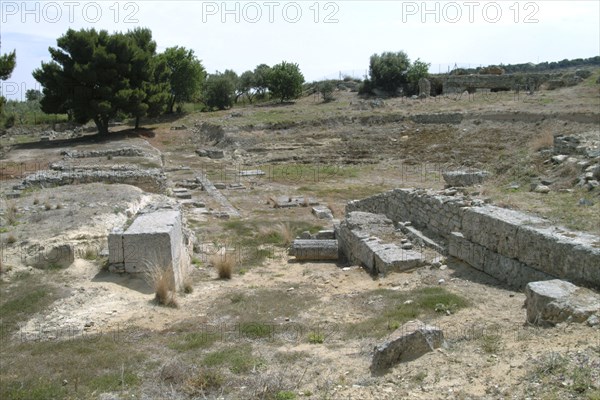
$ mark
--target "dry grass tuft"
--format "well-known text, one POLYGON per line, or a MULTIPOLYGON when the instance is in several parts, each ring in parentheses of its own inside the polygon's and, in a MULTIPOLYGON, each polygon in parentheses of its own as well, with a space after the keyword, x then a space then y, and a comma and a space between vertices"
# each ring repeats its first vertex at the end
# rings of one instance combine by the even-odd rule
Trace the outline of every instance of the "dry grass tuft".
POLYGON ((18 209, 14 201, 11 201, 6 203, 6 211, 5 216, 6 220, 9 225, 14 225, 17 221, 17 215, 18 209))
POLYGON ((165 267, 158 265, 150 265, 147 271, 147 281, 152 286, 155 293, 155 300, 160 305, 176 308, 178 307, 178 303, 176 299, 173 276, 171 272, 171 266, 165 267))
POLYGON ((193 286, 191 280, 189 277, 184 281, 183 285, 184 293, 189 294, 193 293, 193 286))
POLYGON ((290 223, 279 223, 276 225, 276 229, 279 234, 280 235, 282 240, 282 244, 287 247, 287 246, 291 245, 292 241, 294 240, 294 236, 289 224, 290 223))
POLYGON ((536 151, 540 151, 538 150, 552 148, 554 143, 554 137, 551 131, 546 130, 539 135, 535 137, 531 140, 530 145, 531 150, 536 151))
POLYGON ((6 241, 7 244, 14 244, 17 240, 17 238, 12 234, 11 234, 7 236, 6 241))
POLYGON ((211 258, 211 265, 216 268, 218 273, 219 279, 226 280, 230 280, 236 263, 233 255, 228 254, 224 254, 217 254, 211 258))

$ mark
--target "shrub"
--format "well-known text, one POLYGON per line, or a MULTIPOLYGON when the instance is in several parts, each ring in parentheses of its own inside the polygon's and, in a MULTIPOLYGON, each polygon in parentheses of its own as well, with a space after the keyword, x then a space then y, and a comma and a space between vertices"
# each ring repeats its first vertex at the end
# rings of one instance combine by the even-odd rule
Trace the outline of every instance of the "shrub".
POLYGON ((335 98, 333 94, 335 89, 335 88, 334 84, 330 81, 326 81, 319 84, 319 91, 325 103, 335 100, 335 98))

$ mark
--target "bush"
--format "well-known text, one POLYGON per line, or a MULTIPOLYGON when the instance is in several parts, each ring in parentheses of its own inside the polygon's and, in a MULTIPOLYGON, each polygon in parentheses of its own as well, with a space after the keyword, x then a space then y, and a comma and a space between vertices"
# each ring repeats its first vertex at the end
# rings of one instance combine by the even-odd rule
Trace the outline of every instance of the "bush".
POLYGON ((12 114, 8 116, 4 122, 4 128, 7 129, 8 129, 14 126, 16 118, 14 114, 12 114))
POLYGON ((333 94, 335 89, 335 88, 334 84, 330 81, 326 81, 321 83, 320 82, 318 89, 325 103, 335 100, 335 98, 333 94))

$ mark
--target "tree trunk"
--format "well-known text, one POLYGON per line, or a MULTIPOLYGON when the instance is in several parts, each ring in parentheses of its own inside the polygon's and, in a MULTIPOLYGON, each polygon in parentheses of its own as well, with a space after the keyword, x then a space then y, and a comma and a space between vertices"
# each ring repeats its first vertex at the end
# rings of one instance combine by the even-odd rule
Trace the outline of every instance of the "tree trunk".
POLYGON ((107 135, 108 133, 108 119, 103 119, 99 117, 94 117, 94 122, 98 130, 99 134, 103 135, 107 135))
POLYGON ((140 119, 139 115, 138 117, 137 115, 135 122, 135 128, 133 129, 137 130, 139 129, 140 119))
POLYGON ((167 111, 168 114, 172 114, 173 113, 173 109, 175 104, 175 96, 171 96, 171 98, 169 100, 167 111))

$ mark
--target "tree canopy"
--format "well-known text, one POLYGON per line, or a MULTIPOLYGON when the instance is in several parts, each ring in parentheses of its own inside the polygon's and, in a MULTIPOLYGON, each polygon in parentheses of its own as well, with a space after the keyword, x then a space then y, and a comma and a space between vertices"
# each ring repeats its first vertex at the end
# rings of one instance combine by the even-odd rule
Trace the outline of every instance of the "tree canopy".
POLYGON ((275 98, 279 98, 281 102, 298 98, 302 95, 302 85, 304 82, 304 77, 300 71, 298 64, 290 63, 283 61, 283 62, 272 67, 267 76, 267 85, 268 89, 275 98))
POLYGON ((8 79, 11 75, 13 71, 16 66, 16 51, 6 54, 0 56, 0 80, 4 80, 8 79))
MULTIPOLYGON (((4 80, 8 79, 11 75, 13 71, 16 66, 16 51, 3 55, 0 55, 0 80, 4 80)), ((2 113, 3 107, 6 101, 6 99, 2 96, 0 96, 0 116, 2 113)))
POLYGON ((223 110, 232 106, 235 88, 232 76, 217 72, 217 73, 209 75, 205 83, 203 93, 203 100, 206 106, 210 109, 215 109, 223 110))
POLYGON ((370 67, 369 71, 371 80, 373 87, 384 91, 390 94, 395 94, 408 82, 407 73, 410 66, 410 60, 405 52, 401 51, 397 52, 385 52, 380 55, 376 54, 372 55, 370 59, 370 67))
POLYGON ((144 28, 137 28, 126 33, 109 34, 106 30, 84 29, 77 31, 70 29, 57 40, 57 48, 49 48, 52 61, 45 63, 33 72, 33 77, 43 86, 42 111, 49 113, 71 113, 77 122, 84 123, 93 120, 100 133, 107 134, 109 120, 120 114, 130 115, 136 118, 136 128, 140 117, 156 115, 164 109, 168 95, 168 71, 165 63, 155 59, 156 44, 152 39, 151 30, 144 28))
POLYGON ((170 90, 169 88, 170 95, 167 108, 167 112, 172 113, 175 105, 185 102, 193 101, 200 97, 202 86, 206 78, 206 72, 200 60, 197 59, 193 50, 182 47, 176 46, 175 47, 167 48, 165 52, 159 55, 159 59, 163 60, 167 64, 170 75, 169 80, 170 90))

